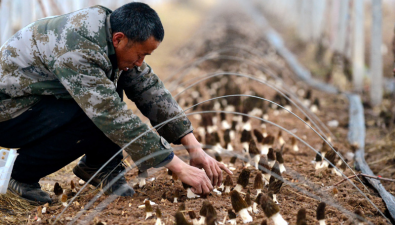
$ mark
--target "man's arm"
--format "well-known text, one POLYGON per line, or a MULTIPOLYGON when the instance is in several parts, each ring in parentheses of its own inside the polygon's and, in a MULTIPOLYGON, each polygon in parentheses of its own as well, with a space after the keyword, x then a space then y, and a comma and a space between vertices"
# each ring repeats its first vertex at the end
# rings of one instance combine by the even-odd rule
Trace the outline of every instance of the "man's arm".
POLYGON ((157 129, 158 133, 162 136, 169 142, 180 145, 179 140, 187 134, 192 132, 193 130, 191 123, 182 110, 169 91, 165 88, 163 83, 148 65, 144 62, 139 68, 135 67, 127 72, 122 73, 118 83, 124 90, 127 97, 133 101, 139 109, 150 121, 153 126, 175 117, 180 116, 157 129))
MULTIPOLYGON (((161 127, 158 132, 170 142, 177 144, 184 144, 191 157, 190 161, 192 166, 204 169, 212 184, 219 186, 222 181, 222 174, 221 169, 224 169, 228 174, 232 173, 224 165, 218 162, 203 151, 200 144, 196 139, 192 133, 193 129, 191 123, 185 115, 182 109, 171 95, 169 91, 165 88, 163 83, 147 64, 144 62, 138 71, 137 67, 127 72, 122 74, 118 82, 125 91, 128 98, 135 102, 137 106, 144 115, 149 118, 153 126, 165 121, 174 117, 180 116, 180 118, 174 120, 161 127)), ((175 157, 169 169, 174 169, 176 174, 180 167, 184 168, 184 172, 188 169, 182 164, 176 165, 175 161, 182 161, 175 157)), ((208 187, 202 186, 201 190, 206 191, 208 187)), ((192 170, 191 173, 197 172, 192 170)), ((200 187, 195 190, 199 191, 200 187)), ((191 179, 186 177, 184 179, 191 179)))
MULTIPOLYGON (((116 88, 113 82, 107 78, 105 72, 111 69, 111 65, 107 57, 102 53, 97 51, 86 49, 72 51, 64 54, 57 59, 52 70, 73 98, 100 130, 102 130, 113 142, 122 147, 149 129, 136 115, 132 114, 132 112, 120 98, 116 92, 116 88)), ((166 148, 170 149, 169 145, 163 142, 155 132, 150 131, 135 141, 125 149, 134 161, 151 154, 166 148)), ((157 156, 145 161, 139 168, 143 170, 157 165, 165 159, 170 153, 166 153, 157 156)))

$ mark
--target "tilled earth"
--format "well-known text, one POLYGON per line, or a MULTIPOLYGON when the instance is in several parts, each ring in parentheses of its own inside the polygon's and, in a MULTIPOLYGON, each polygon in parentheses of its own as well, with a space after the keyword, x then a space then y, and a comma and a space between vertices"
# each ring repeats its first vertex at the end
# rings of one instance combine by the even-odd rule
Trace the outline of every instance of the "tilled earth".
MULTIPOLYGON (((178 57, 187 64, 198 58, 214 52, 213 58, 187 69, 183 78, 181 73, 173 78, 166 85, 175 95, 194 82, 174 87, 174 81, 178 79, 179 83, 209 74, 225 72, 247 74, 253 77, 266 80, 272 84, 282 85, 284 91, 289 91, 300 97, 301 102, 308 91, 308 87, 297 81, 295 77, 282 60, 263 38, 261 32, 256 28, 247 15, 241 14, 229 6, 226 11, 215 10, 195 38, 178 51, 178 57), (219 55, 235 57, 233 59, 216 57, 219 55), (270 73, 278 77, 272 79, 270 73)), ((327 224, 353 224, 355 219, 350 213, 358 209, 363 211, 367 220, 374 224, 386 224, 386 221, 361 193, 347 181, 336 186, 339 193, 334 193, 333 185, 343 180, 343 178, 333 174, 328 170, 316 173, 313 162, 316 153, 298 141, 299 151, 293 152, 290 140, 291 135, 282 130, 283 137, 286 142, 283 153, 287 171, 282 174, 286 182, 278 195, 280 211, 286 221, 292 224, 296 224, 296 215, 299 209, 303 208, 307 209, 307 224, 318 224, 316 217, 316 208, 320 201, 327 202, 326 215, 327 224)), ((162 219, 165 224, 174 224, 174 215, 181 203, 185 203, 187 212, 192 210, 198 215, 203 201, 207 199, 212 203, 217 212, 219 222, 223 222, 228 210, 232 208, 230 197, 225 194, 219 195, 214 192, 205 198, 187 199, 180 181, 170 180, 166 169, 150 170, 146 185, 142 188, 135 187, 135 197, 119 197, 105 207, 95 208, 110 196, 102 196, 79 218, 78 223, 87 220, 87 224, 155 224, 155 218, 145 220, 145 210, 138 205, 143 205, 145 198, 155 202, 154 211, 158 206, 162 212, 162 219), (178 204, 162 199, 163 192, 171 200, 176 189, 182 190, 178 204), (97 213, 93 219, 86 216, 97 213)), ((268 86, 252 80, 235 76, 220 76, 208 79, 183 93, 176 98, 184 108, 207 99, 224 95, 237 94, 253 94, 273 100, 276 92, 268 86), (197 92, 199 98, 193 99, 197 92)), ((351 159, 348 163, 353 170, 352 149, 347 142, 348 106, 347 102, 342 96, 331 96, 312 90, 311 103, 316 97, 320 102, 319 111, 315 113, 325 124, 333 120, 339 121, 338 125, 329 129, 333 134, 332 143, 344 157, 351 159)), ((236 111, 248 113, 250 108, 258 105, 267 110, 269 120, 289 130, 317 150, 322 146, 322 139, 294 116, 281 110, 273 109, 268 103, 262 104, 260 98, 249 102, 247 97, 232 97, 235 99, 227 98, 228 106, 232 102, 242 102, 234 106, 236 111)), ((100 191, 90 186, 70 205, 58 222, 65 224, 72 220, 81 210, 100 191)), ((31 211, 29 223, 50 223, 65 207, 60 203, 54 203, 41 218, 40 222, 35 221, 36 210, 31 211)), ((364 186, 354 178, 354 183, 382 212, 386 211, 384 203, 378 194, 368 186, 364 186)), ((65 188, 69 188, 70 179, 78 184, 79 179, 69 172, 62 177, 49 177, 42 182, 44 187, 50 190, 56 180, 65 188)), ((207 110, 225 110, 223 105, 219 107, 213 102, 203 104, 187 112, 207 110)), ((215 131, 221 136, 220 143, 224 145, 223 134, 219 113, 212 113, 210 117, 218 117, 215 131)), ((252 169, 248 187, 243 192, 251 191, 251 195, 255 197, 257 192, 253 188, 254 178, 258 171, 252 169)), ((242 146, 240 142, 240 131, 231 142, 235 153, 242 153, 242 146)), ((260 208, 259 213, 252 215, 254 220, 251 224, 260 224, 266 217, 260 208)), ((235 184, 244 164, 239 159, 232 177, 235 184)), ((204 126, 198 116, 189 116, 197 132, 197 128, 204 126)), ((137 173, 137 169, 132 169, 126 176, 127 180, 134 184, 137 173)), ((266 123, 267 133, 277 136, 279 128, 266 123)), ((251 118, 252 129, 262 130, 261 121, 251 118)), ((305 116, 293 106, 292 111, 304 120, 305 116)), ((176 154, 187 157, 186 150, 181 150, 176 154)), ((354 175, 348 167, 344 175, 349 176, 354 175)), ((231 158, 223 155, 223 161, 226 165, 231 158)), ((277 138, 273 147, 278 150, 280 146, 277 138)), ((233 115, 228 114, 226 119, 231 123, 233 115)), ((243 223, 238 215, 237 224, 243 223)), ((262 193, 267 193, 266 186, 262 193)), ((203 136, 202 144, 206 141, 203 136)), ((365 185, 368 184, 361 178, 365 185)), ((331 136, 325 131, 325 135, 331 136)), ((270 220, 268 224, 274 224, 270 220)))

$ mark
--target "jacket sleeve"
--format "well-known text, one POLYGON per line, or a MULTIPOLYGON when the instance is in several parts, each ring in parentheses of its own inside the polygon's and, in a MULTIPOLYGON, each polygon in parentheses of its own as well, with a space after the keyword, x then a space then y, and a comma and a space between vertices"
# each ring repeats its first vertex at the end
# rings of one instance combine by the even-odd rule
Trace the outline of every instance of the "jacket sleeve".
POLYGON ((162 136, 169 142, 176 144, 180 144, 179 142, 180 138, 193 131, 191 123, 181 108, 172 96, 170 92, 165 88, 163 83, 153 71, 150 66, 144 62, 141 67, 135 67, 127 72, 123 72, 120 77, 118 83, 124 90, 128 98, 134 102, 139 109, 150 121, 153 126, 154 126, 174 117, 181 116, 169 122, 157 129, 158 133, 162 136))
MULTIPOLYGON (((72 97, 94 123, 108 138, 121 147, 125 146, 132 140, 149 129, 147 125, 142 122, 126 105, 120 98, 116 91, 116 88, 113 82, 107 78, 105 71, 111 70, 111 64, 106 54, 92 50, 80 49, 65 53, 56 60, 53 66, 53 72, 68 91, 72 97)), ((163 149, 171 149, 169 144, 154 132, 150 131, 134 142, 125 149, 135 162, 143 157, 147 156, 163 149)), ((140 170, 144 170, 157 165, 169 156, 169 152, 151 158, 147 160, 140 166, 140 170)))

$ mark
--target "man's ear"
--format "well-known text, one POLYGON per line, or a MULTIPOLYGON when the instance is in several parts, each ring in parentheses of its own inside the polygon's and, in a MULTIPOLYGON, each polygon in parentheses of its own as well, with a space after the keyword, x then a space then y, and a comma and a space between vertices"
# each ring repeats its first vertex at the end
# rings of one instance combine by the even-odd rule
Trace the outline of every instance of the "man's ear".
POLYGON ((124 33, 120 32, 117 32, 113 34, 112 39, 114 47, 118 47, 122 41, 126 41, 127 39, 126 35, 124 33))

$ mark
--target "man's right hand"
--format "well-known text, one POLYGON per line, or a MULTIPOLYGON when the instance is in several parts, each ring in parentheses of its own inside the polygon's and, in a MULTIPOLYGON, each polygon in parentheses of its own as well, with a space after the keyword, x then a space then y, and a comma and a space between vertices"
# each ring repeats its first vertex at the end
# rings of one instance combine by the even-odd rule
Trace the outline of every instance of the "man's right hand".
POLYGON ((171 162, 168 163, 165 167, 167 168, 177 175, 180 180, 185 183, 192 186, 191 190, 196 194, 206 194, 210 193, 213 189, 210 179, 209 179, 204 171, 197 168, 189 165, 184 162, 176 156, 175 155, 171 162))

